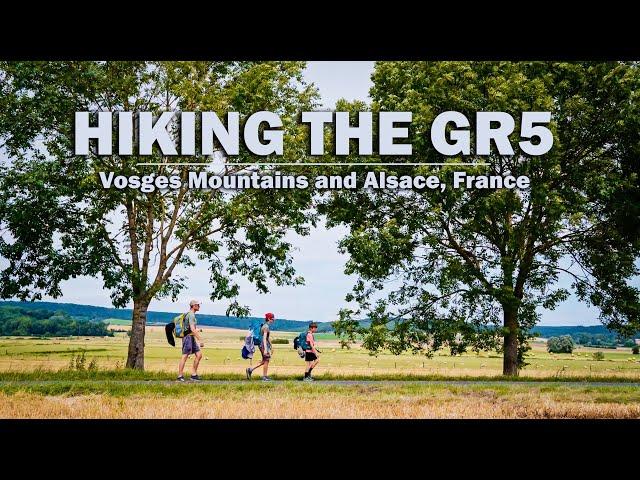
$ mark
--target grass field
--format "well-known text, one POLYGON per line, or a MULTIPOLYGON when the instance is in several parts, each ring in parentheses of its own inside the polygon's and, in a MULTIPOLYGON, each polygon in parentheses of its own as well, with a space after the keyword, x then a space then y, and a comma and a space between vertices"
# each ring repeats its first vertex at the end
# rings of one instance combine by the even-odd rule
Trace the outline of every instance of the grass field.
MULTIPOLYGON (((341 350, 338 340, 331 334, 319 334, 317 342, 322 353, 320 364, 315 370, 318 377, 325 375, 363 378, 381 376, 494 377, 502 373, 502 357, 494 352, 469 353, 453 357, 444 351, 431 357, 407 354, 397 356, 387 353, 373 357, 358 346, 341 350)), ((41 339, 0 337, 0 371, 60 370, 67 367, 71 357, 84 352, 88 363, 94 358, 98 368, 105 369, 121 368, 125 363, 128 340, 126 333, 119 332, 113 337, 82 337, 41 339)), ((529 365, 520 372, 522 377, 603 378, 614 377, 640 380, 640 356, 631 354, 630 348, 611 350, 579 348, 572 354, 548 354, 542 342, 534 343, 528 358, 529 365), (604 361, 596 361, 592 356, 597 350, 604 353, 604 361)), ((240 379, 249 361, 240 357, 241 342, 239 338, 244 332, 240 330, 219 328, 203 328, 204 346, 200 373, 238 375, 240 379)), ((179 341, 175 348, 167 343, 162 326, 147 328, 145 355, 145 368, 150 371, 175 372, 180 355, 179 341)), ((301 375, 304 365, 291 346, 296 333, 274 332, 273 337, 290 339, 290 344, 274 345, 274 353, 269 373, 279 376, 301 375)), ((254 364, 261 355, 256 352, 254 364)))
POLYGON ((240 358, 242 330, 203 328, 204 354, 199 373, 206 379, 224 379, 237 381, 212 384, 178 384, 173 382, 181 349, 167 344, 162 327, 149 327, 146 341, 145 372, 124 369, 128 339, 126 332, 103 338, 0 338, 0 418, 173 418, 186 416, 196 418, 640 418, 640 388, 624 382, 640 382, 640 358, 628 350, 577 349, 572 355, 554 355, 547 353, 542 342, 534 343, 528 359, 530 365, 523 369, 517 383, 501 381, 502 359, 497 353, 470 353, 452 358, 446 351, 429 358, 408 354, 371 356, 362 348, 341 349, 338 340, 331 334, 317 335, 322 361, 314 372, 317 379, 406 380, 400 383, 384 382, 353 384, 329 383, 304 384, 295 380, 301 378, 305 366, 291 346, 295 333, 273 332, 274 338, 288 338, 290 345, 275 345, 270 376, 283 381, 272 384, 242 381, 248 361, 240 358), (418 383, 416 379, 468 379, 469 383, 418 383), (69 367, 70 362, 83 352, 86 360, 84 370, 69 367), (595 351, 604 352, 604 360, 598 361, 592 357, 595 351), (611 385, 598 385, 588 382, 619 382, 611 385), (553 381, 545 384, 536 381, 543 379, 553 381), (94 369, 85 368, 93 361, 94 369))

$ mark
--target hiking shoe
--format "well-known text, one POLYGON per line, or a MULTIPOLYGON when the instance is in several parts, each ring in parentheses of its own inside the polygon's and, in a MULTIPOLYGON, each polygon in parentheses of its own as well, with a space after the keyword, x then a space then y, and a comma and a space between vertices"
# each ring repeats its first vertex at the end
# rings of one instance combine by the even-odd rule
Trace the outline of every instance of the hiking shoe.
POLYGON ((311 381, 315 381, 312 377, 308 376, 307 378, 306 376, 303 380, 303 381, 307 381, 307 382, 311 381))
POLYGON ((262 381, 268 382, 273 381, 271 378, 267 377, 262 377, 262 381))
POLYGON ((247 368, 246 371, 246 376, 248 380, 250 380, 252 375, 252 373, 251 368, 247 368))
POLYGON ((181 382, 185 382, 185 380, 183 376, 178 376, 176 380, 176 381, 181 382))
POLYGON ((191 375, 190 379, 193 381, 201 381, 201 378, 197 375, 191 375))

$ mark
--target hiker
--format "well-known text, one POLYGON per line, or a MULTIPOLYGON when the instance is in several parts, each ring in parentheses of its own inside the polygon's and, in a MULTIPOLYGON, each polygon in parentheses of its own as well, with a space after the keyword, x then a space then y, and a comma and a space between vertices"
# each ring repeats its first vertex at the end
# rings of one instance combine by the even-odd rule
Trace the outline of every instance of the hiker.
POLYGON ((310 322, 306 337, 305 354, 306 369, 303 381, 312 381, 314 380, 311 375, 312 370, 318 364, 319 360, 314 337, 314 334, 317 330, 318 324, 314 322, 310 322))
POLYGON ((199 381, 201 380, 197 373, 198 366, 202 357, 202 353, 199 347, 204 347, 199 331, 197 329, 197 323, 195 313, 200 310, 200 301, 196 300, 190 300, 190 310, 185 316, 185 323, 188 324, 190 332, 182 338, 182 357, 179 366, 179 375, 177 380, 183 382, 185 381, 183 374, 184 367, 188 358, 191 354, 195 354, 192 373, 190 379, 193 381, 199 381))
POLYGON ((246 376, 250 381, 253 371, 263 365, 263 372, 262 381, 272 381, 268 376, 268 368, 272 353, 272 346, 270 342, 270 330, 269 326, 273 323, 275 319, 274 314, 269 312, 270 313, 265 314, 265 322, 260 326, 259 349, 263 360, 253 368, 249 367, 246 370, 246 376))

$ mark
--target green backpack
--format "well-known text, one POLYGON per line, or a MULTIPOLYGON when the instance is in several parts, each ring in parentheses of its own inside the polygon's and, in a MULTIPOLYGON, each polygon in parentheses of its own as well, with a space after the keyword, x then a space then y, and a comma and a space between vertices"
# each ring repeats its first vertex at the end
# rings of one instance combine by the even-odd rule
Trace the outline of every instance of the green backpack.
POLYGON ((178 315, 175 317, 173 321, 175 325, 174 334, 176 338, 182 338, 191 333, 188 321, 186 321, 186 317, 189 312, 178 315))

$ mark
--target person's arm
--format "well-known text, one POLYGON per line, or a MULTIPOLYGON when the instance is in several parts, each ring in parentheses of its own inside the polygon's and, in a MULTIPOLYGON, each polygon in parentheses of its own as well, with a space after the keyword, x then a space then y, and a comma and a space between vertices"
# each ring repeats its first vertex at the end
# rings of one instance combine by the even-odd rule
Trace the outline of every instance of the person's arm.
POLYGON ((264 324, 262 328, 262 347, 264 352, 268 352, 268 348, 267 338, 269 330, 268 325, 264 324))
POLYGON ((189 326, 191 331, 194 335, 201 347, 204 347, 204 343, 203 343, 201 338, 200 333, 197 328, 197 326, 195 322, 195 316, 196 315, 191 312, 190 311, 189 320, 189 326))
POLYGON ((310 344, 312 349, 312 353, 313 353, 316 355, 318 355, 318 353, 315 347, 315 342, 313 334, 308 334, 308 341, 310 344))

